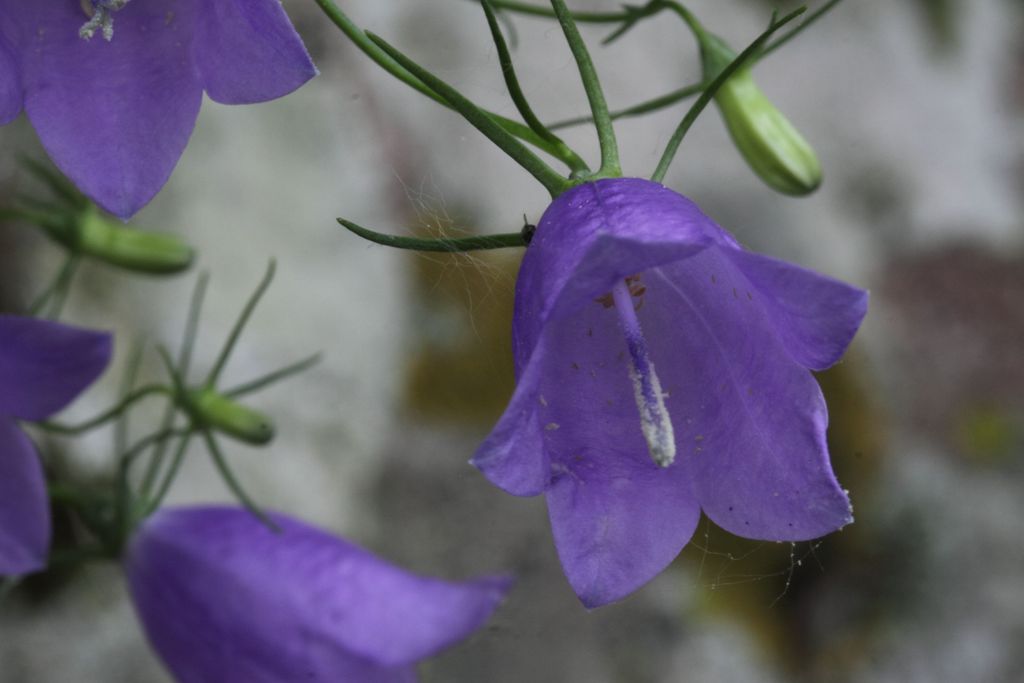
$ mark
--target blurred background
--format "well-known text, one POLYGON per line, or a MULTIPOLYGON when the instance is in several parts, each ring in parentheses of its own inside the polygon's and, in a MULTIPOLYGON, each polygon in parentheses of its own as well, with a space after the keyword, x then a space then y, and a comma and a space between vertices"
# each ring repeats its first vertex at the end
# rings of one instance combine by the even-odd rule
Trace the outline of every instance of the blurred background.
MULTIPOLYGON (((278 438, 262 450, 231 443, 228 456, 250 492, 261 502, 335 531, 414 571, 453 579, 510 569, 520 576, 516 589, 484 631, 421 667, 424 682, 644 683, 797 681, 1015 682, 1024 678, 1024 166, 1024 3, 1014 0, 846 0, 816 26, 756 67, 758 83, 820 153, 825 184, 808 199, 777 196, 750 173, 710 107, 686 139, 665 184, 689 196, 747 245, 872 290, 870 315, 843 363, 819 377, 829 400, 833 465, 855 506, 856 524, 814 543, 772 544, 734 538, 705 521, 672 568, 623 602, 588 613, 578 602, 558 568, 543 499, 514 499, 491 486, 467 462, 513 390, 509 337, 517 251, 453 256, 403 253, 363 242, 336 226, 336 215, 388 232, 442 235, 512 231, 538 219, 547 203, 543 189, 458 117, 412 93, 371 64, 308 2, 285 2, 322 74, 284 100, 244 108, 205 103, 190 145, 166 188, 132 223, 183 235, 202 253, 197 266, 213 275, 193 367, 204 372, 270 258, 278 259, 278 274, 227 369, 227 383, 238 383, 317 350, 326 354, 320 366, 252 399, 277 420, 278 438)), ((0 680, 4 683, 169 682, 137 626, 117 566, 98 565, 26 582, 0 606, 0 680)), ((465 0, 350 0, 342 9, 492 110, 514 116, 480 9, 465 0)), ((117 331, 117 353, 107 377, 62 418, 75 422, 112 403, 133 342, 178 344, 195 275, 143 279, 88 263, 81 272, 63 319, 117 331)), ((682 24, 666 15, 643 23, 610 48, 597 46, 607 29, 584 27, 613 110, 700 80, 696 47, 682 24)), ((585 99, 560 30, 550 21, 511 16, 520 78, 537 111, 548 121, 584 113, 585 99)), ((61 253, 28 225, 0 225, 0 305, 17 311, 59 268, 61 253)), ((687 103, 617 125, 625 171, 648 176, 687 103)), ((775 3, 762 0, 694 1, 689 5, 709 28, 741 47, 761 32, 775 3)), ((110 432, 73 441, 39 437, 51 468, 87 482, 109 476, 110 432)), ((194 447, 170 499, 177 504, 231 499, 203 450, 194 447)), ((0 130, 0 199, 27 185, 14 152, 43 155, 25 118, 0 130)), ((565 135, 589 160, 597 159, 593 130, 583 125, 565 135)), ((573 8, 616 10, 617 2, 577 0, 573 8)), ((144 372, 159 376, 157 358, 149 353, 144 372)))

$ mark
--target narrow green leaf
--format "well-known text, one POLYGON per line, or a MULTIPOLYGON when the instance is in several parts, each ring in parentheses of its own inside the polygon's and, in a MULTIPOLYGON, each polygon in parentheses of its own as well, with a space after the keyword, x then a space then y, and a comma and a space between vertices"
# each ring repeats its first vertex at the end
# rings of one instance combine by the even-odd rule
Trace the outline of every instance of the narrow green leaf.
POLYGON ((378 36, 367 31, 367 36, 405 69, 446 100, 450 106, 532 175, 555 197, 570 187, 571 183, 553 170, 489 115, 474 104, 454 88, 419 65, 378 36))
MULTIPOLYGON (((613 120, 641 115, 667 107, 700 93, 707 87, 708 83, 698 83, 688 85, 660 96, 650 99, 620 110, 612 111, 610 115, 613 120)), ((557 130, 594 121, 592 116, 580 116, 548 124, 548 129, 557 130)))
POLYGON ((522 233, 511 233, 453 238, 428 239, 390 235, 374 231, 342 218, 336 220, 344 227, 358 236, 375 243, 394 248, 419 251, 452 253, 513 247, 526 247, 522 233))
POLYGON ((240 335, 262 297, 269 287, 273 279, 276 269, 276 260, 270 259, 264 275, 257 287, 244 306, 215 362, 213 367, 205 381, 205 386, 213 387, 216 383, 227 362, 240 335))

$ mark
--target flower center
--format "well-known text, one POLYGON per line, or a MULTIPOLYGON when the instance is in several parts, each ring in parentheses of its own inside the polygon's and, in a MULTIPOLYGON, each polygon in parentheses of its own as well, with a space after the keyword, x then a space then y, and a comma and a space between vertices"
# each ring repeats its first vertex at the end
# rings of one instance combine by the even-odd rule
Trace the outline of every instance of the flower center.
POLYGON ((661 467, 667 467, 674 461, 676 453, 674 433, 670 417, 666 407, 660 381, 650 360, 645 339, 634 306, 632 285, 636 286, 635 280, 620 280, 613 288, 611 294, 619 319, 620 326, 625 337, 631 362, 630 375, 633 385, 635 399, 640 416, 641 428, 652 460, 661 467))
POLYGON ((113 37, 113 13, 123 8, 131 0, 81 0, 80 4, 84 13, 90 19, 79 28, 79 37, 85 40, 90 40, 99 29, 105 41, 111 41, 113 37))

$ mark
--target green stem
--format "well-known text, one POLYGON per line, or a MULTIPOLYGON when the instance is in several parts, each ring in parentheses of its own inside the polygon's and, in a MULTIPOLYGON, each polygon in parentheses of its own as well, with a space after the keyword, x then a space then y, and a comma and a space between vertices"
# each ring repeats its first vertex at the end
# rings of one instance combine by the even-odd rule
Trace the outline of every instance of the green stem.
POLYGON ((203 430, 202 434, 214 463, 228 487, 238 500, 245 508, 273 531, 278 532, 279 528, 257 505, 240 484, 230 468, 213 434, 208 430, 203 430))
MULTIPOLYGON (((698 83, 686 86, 657 97, 620 110, 613 111, 609 114, 613 120, 641 115, 667 107, 699 93, 704 90, 708 83, 698 83)), ((594 121, 593 117, 588 115, 562 120, 547 125, 550 130, 557 130, 594 121)))
MULTIPOLYGON (((145 342, 140 340, 135 343, 123 378, 119 393, 122 400, 134 389, 145 348, 145 342)), ((129 414, 125 411, 115 425, 114 434, 114 451, 120 453, 125 449, 128 437, 129 427, 129 414)))
POLYGON ((306 358, 271 372, 254 380, 222 392, 225 397, 236 398, 254 392, 288 377, 302 372, 318 363, 323 358, 319 352, 306 358))
POLYGON ((569 166, 574 173, 587 174, 590 168, 566 143, 548 129, 534 113, 518 81, 511 55, 489 0, 480 0, 495 44, 507 89, 517 109, 531 130, 552 145, 563 150, 564 157, 571 160, 569 166))
POLYGON ((164 442, 174 437, 185 436, 192 432, 192 428, 169 428, 162 429, 139 439, 129 447, 120 453, 119 459, 126 461, 130 466, 142 456, 148 448, 155 444, 164 442))
POLYGON ((696 18, 687 8, 678 2, 665 0, 664 5, 676 13, 689 27, 698 39, 699 43, 706 34, 702 24, 696 18))
POLYGON ((171 458, 171 463, 156 492, 150 500, 148 496, 148 491, 143 489, 140 494, 140 500, 144 502, 145 507, 139 517, 147 517, 158 508, 167 494, 180 468, 193 434, 190 429, 181 439, 171 458))
POLYGON ((33 175, 42 181, 66 204, 76 209, 83 209, 90 203, 83 194, 65 177, 57 171, 53 169, 44 162, 40 162, 28 156, 20 155, 19 162, 33 175))
POLYGON ((269 263, 262 279, 244 306, 215 362, 213 367, 204 384, 208 387, 214 387, 220 374, 223 370, 240 335, 260 300, 272 281, 276 270, 276 262, 272 259, 269 263))
POLYGON ((182 340, 182 344, 179 352, 177 364, 178 371, 185 382, 189 371, 197 333, 199 320, 206 291, 209 280, 209 273, 203 271, 198 277, 191 297, 182 340))
MULTIPOLYGON (((366 55, 391 75, 423 95, 448 108, 452 108, 451 104, 369 39, 368 34, 354 24, 337 6, 332 0, 314 0, 327 17, 366 55)), ((563 149, 550 143, 539 136, 526 125, 487 110, 487 114, 510 133, 559 160, 571 168, 574 161, 573 156, 566 156, 563 149)))
POLYGON ((380 37, 368 32, 367 36, 404 68, 446 100, 451 107, 539 181, 554 198, 570 187, 571 183, 553 170, 489 115, 474 104, 451 86, 421 67, 380 37))
MULTIPOLYGON (((601 24, 634 22, 638 19, 652 16, 674 4, 669 0, 653 0, 641 8, 630 8, 617 12, 601 12, 574 11, 570 14, 576 22, 601 24)), ((830 0, 824 5, 806 18, 803 22, 764 47, 758 56, 758 60, 774 51, 797 36, 810 25, 838 4, 842 0, 830 0)), ((548 7, 515 0, 491 0, 492 5, 498 9, 525 15, 552 18, 556 17, 554 11, 548 7)), ((617 37, 618 31, 608 39, 617 37)))
MULTIPOLYGON (((187 317, 177 361, 177 370, 166 353, 160 354, 175 384, 176 391, 180 395, 183 390, 183 385, 187 380, 187 376, 197 335, 198 325, 209 277, 208 272, 202 272, 198 277, 191 296, 187 317)), ((140 491, 146 494, 151 491, 163 463, 169 441, 165 439, 157 442, 153 453, 148 463, 140 485, 140 491)), ((177 400, 167 403, 160 425, 160 431, 166 431, 172 428, 178 408, 177 400)))
POLYGON ((723 84, 740 68, 747 64, 761 48, 770 36, 780 28, 802 14, 806 8, 801 8, 776 21, 774 14, 768 28, 760 35, 727 66, 712 82, 688 111, 673 134, 650 180, 657 182, 662 181, 682 141, 689 129, 723 84))
MULTIPOLYGON (((126 449, 119 452, 118 461, 118 475, 119 479, 123 478, 126 488, 131 468, 138 458, 154 445, 163 445, 176 436, 184 437, 191 433, 191 429, 179 429, 167 428, 143 437, 126 449)), ((138 499, 133 500, 129 490, 127 495, 118 494, 117 505, 117 544, 119 547, 130 534, 136 520, 134 516, 138 509, 138 502, 146 500, 142 493, 145 489, 147 493, 151 485, 144 489, 140 486, 140 494, 138 499)))
POLYGON ((830 0, 821 7, 810 14, 797 26, 793 28, 765 47, 758 56, 758 61, 781 47, 797 36, 827 13, 842 1, 840 0, 830 0))
MULTIPOLYGON (((123 539, 127 536, 128 522, 131 505, 131 492, 128 479, 129 462, 124 455, 126 449, 129 430, 129 412, 123 412, 114 429, 114 452, 120 454, 117 460, 117 471, 115 481, 115 515, 119 539, 123 539)), ((120 392, 122 400, 134 389, 145 347, 144 343, 137 342, 134 347, 123 380, 120 392)))
POLYGON ((598 136, 601 152, 601 166, 595 176, 606 177, 621 175, 618 151, 612 120, 597 74, 585 44, 571 15, 563 0, 550 0, 577 65, 590 106, 598 136))
MULTIPOLYGON (((535 5, 530 3, 513 0, 491 0, 494 7, 522 14, 550 18, 557 17, 555 11, 547 7, 535 5)), ((617 23, 627 20, 630 16, 628 12, 609 12, 575 11, 571 13, 573 19, 578 22, 591 23, 617 23)))
POLYGON ((53 236, 66 230, 67 214, 53 211, 49 205, 26 197, 18 199, 19 205, 11 208, 0 208, 0 220, 17 220, 40 226, 53 236), (28 206, 29 202, 35 206, 28 206))
POLYGON ((87 421, 74 425, 66 425, 47 421, 35 423, 39 428, 50 433, 66 435, 76 435, 101 425, 110 420, 118 417, 129 407, 134 403, 148 396, 156 394, 173 395, 172 391, 167 386, 154 384, 141 387, 127 394, 120 402, 103 413, 87 421))
POLYGON ((521 233, 512 233, 453 238, 428 239, 390 235, 374 231, 342 218, 336 220, 344 227, 360 237, 375 243, 395 248, 420 251, 452 253, 513 247, 523 247, 527 245, 521 233))
POLYGON ((53 281, 30 303, 28 311, 30 316, 37 316, 50 300, 53 295, 56 291, 59 283, 69 277, 68 272, 76 267, 77 256, 69 253, 53 281))

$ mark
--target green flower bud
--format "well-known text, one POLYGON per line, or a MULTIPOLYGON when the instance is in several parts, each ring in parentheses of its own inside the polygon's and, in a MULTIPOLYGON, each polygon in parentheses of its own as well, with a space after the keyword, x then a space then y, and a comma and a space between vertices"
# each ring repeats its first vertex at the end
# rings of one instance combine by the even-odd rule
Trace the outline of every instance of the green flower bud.
POLYGON ((194 249, 173 235, 141 231, 117 224, 103 216, 96 208, 90 207, 77 216, 77 247, 80 252, 110 264, 134 271, 155 274, 171 274, 183 271, 190 266, 194 257, 194 249))
POLYGON ((202 388, 189 391, 187 395, 187 407, 193 418, 201 425, 207 426, 244 442, 255 445, 262 445, 270 442, 274 436, 274 428, 270 419, 266 416, 224 396, 211 388, 202 388))
MULTIPOLYGON (((714 98, 734 144, 752 169, 769 186, 782 193, 792 195, 805 195, 811 193, 820 185, 822 178, 821 167, 814 150, 757 86, 748 66, 737 70, 719 89, 714 98)), ((737 55, 719 38, 704 32, 700 40, 705 81, 713 80, 737 55)))

